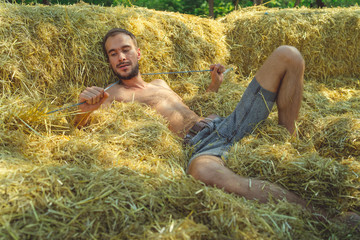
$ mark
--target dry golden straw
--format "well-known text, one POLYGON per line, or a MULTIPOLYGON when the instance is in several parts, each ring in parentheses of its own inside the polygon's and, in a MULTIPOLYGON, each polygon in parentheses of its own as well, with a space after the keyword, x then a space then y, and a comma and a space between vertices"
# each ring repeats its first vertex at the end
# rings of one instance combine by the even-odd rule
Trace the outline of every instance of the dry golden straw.
MULTIPOLYGON (((229 194, 220 189, 207 187, 185 174, 188 150, 182 147, 182 141, 168 130, 166 120, 151 109, 136 103, 116 103, 109 109, 97 110, 92 117, 92 124, 80 130, 74 128, 71 123, 77 108, 50 114, 45 113, 63 106, 76 103, 79 93, 87 86, 104 86, 115 81, 101 50, 100 43, 104 34, 113 27, 127 28, 136 35, 142 51, 141 73, 166 72, 208 69, 211 63, 223 63, 228 68, 233 67, 218 93, 204 93, 210 81, 209 73, 191 73, 161 76, 197 114, 204 116, 214 113, 225 116, 231 113, 257 69, 274 49, 283 44, 293 45, 301 51, 306 63, 304 98, 297 127, 298 139, 291 138, 283 128, 278 126, 276 108, 270 115, 269 119, 249 136, 243 139, 231 149, 228 165, 235 173, 252 178, 258 178, 277 183, 301 196, 316 207, 322 207, 334 217, 339 212, 353 211, 360 212, 360 17, 360 7, 313 10, 304 8, 296 9, 269 9, 261 7, 240 9, 221 19, 214 20, 176 13, 155 11, 142 8, 102 7, 83 4, 68 6, 30 6, 0 3, 0 85, 2 92, 0 101, 0 239, 355 239, 360 235, 338 221, 319 222, 308 212, 286 202, 262 204, 229 194)), ((145 76, 146 82, 160 76, 145 76)))

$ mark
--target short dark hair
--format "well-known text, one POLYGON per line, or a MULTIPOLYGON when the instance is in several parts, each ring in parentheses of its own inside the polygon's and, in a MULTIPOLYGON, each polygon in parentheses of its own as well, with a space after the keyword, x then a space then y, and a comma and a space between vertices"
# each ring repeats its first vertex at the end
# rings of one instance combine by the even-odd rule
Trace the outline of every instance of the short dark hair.
POLYGON ((108 60, 108 56, 107 51, 105 45, 106 42, 109 37, 111 37, 115 36, 119 34, 124 34, 128 35, 132 39, 134 44, 135 44, 135 47, 138 47, 137 41, 135 35, 128 31, 124 29, 120 28, 114 28, 110 30, 109 30, 105 36, 104 36, 102 44, 103 50, 106 57, 108 60))

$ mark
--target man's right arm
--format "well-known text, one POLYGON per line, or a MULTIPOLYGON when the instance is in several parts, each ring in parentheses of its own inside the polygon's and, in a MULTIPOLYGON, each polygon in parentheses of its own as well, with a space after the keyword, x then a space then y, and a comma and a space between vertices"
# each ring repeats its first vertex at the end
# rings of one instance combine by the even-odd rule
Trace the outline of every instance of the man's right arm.
POLYGON ((105 101, 109 96, 109 93, 105 92, 103 88, 92 86, 94 87, 89 87, 84 90, 79 96, 79 103, 84 102, 86 102, 80 105, 79 106, 79 112, 76 116, 74 120, 74 125, 79 128, 80 128, 86 125, 92 112, 98 109, 105 101))

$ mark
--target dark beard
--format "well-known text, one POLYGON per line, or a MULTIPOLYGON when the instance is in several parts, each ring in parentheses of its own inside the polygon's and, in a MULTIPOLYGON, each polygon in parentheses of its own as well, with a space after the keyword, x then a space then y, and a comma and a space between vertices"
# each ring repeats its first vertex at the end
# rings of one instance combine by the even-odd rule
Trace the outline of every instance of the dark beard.
POLYGON ((139 64, 137 63, 132 71, 130 72, 128 76, 122 76, 114 71, 113 69, 113 71, 120 81, 121 80, 129 80, 135 77, 139 74, 139 64))

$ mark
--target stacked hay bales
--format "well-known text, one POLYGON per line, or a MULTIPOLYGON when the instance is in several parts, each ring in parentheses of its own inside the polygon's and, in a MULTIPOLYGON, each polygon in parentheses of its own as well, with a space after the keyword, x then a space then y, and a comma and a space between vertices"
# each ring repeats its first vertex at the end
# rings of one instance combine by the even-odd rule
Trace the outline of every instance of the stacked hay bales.
POLYGON ((333 77, 358 77, 360 74, 360 54, 359 50, 360 46, 360 29, 359 8, 355 7, 346 9, 342 8, 314 10, 304 8, 296 9, 268 9, 260 7, 250 9, 245 9, 231 13, 222 20, 227 26, 227 36, 229 45, 231 48, 231 62, 241 65, 241 72, 245 75, 250 74, 253 70, 258 68, 269 54, 277 47, 281 45, 289 45, 297 47, 303 55, 306 61, 306 77, 309 78, 322 80, 333 77))
MULTIPOLYGON (((24 6, 1 3, 0 8, 1 44, 0 85, 2 90, 0 120, 0 205, 1 217, 0 237, 7 239, 42 238, 57 239, 313 239, 335 238, 342 239, 356 239, 356 232, 344 225, 333 222, 318 222, 310 214, 287 202, 260 204, 203 185, 185 174, 187 149, 183 149, 181 140, 168 130, 166 121, 152 110, 135 103, 118 103, 106 110, 100 110, 93 114, 92 124, 82 130, 74 129, 71 121, 77 109, 70 109, 47 115, 47 111, 69 103, 75 103, 79 94, 85 86, 95 85, 104 86, 115 80, 102 53, 100 42, 104 34, 113 27, 125 27, 137 35, 142 54, 141 72, 152 72, 207 69, 210 63, 219 62, 236 69, 227 76, 218 94, 204 93, 210 77, 203 73, 161 76, 200 116, 216 112, 224 117, 232 111, 256 70, 270 52, 281 44, 293 44, 301 50, 307 63, 307 71, 303 105, 298 123, 299 138, 293 139, 278 124, 275 110, 264 124, 232 148, 228 165, 235 172, 248 177, 256 177, 277 183, 303 197, 317 207, 322 207, 334 217, 337 211, 360 211, 359 117, 360 113, 359 53, 359 8, 314 10, 305 9, 289 10, 274 10, 259 8, 242 9, 218 20, 205 19, 192 16, 137 8, 112 7, 108 8, 85 5, 63 6, 24 6), (326 43, 334 46, 327 50, 326 43), (346 20, 331 21, 341 17, 346 20)), ((146 81, 156 78, 148 76, 146 81)))

